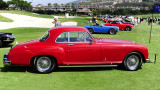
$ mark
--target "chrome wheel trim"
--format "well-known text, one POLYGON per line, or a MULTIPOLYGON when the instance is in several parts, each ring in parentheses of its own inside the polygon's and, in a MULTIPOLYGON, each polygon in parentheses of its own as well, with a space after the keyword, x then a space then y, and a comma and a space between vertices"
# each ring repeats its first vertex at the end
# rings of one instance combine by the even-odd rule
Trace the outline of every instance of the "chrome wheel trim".
POLYGON ((131 29, 128 27, 126 27, 126 31, 129 31, 131 29))
POLYGON ((132 70, 136 70, 139 65, 140 61, 138 56, 134 55, 132 55, 128 57, 127 60, 126 64, 129 69, 132 70))
POLYGON ((37 60, 36 64, 37 70, 41 72, 44 72, 50 69, 52 65, 52 63, 50 59, 51 58, 45 57, 41 57, 37 60))
POLYGON ((110 32, 110 34, 114 34, 114 29, 111 29, 110 32))

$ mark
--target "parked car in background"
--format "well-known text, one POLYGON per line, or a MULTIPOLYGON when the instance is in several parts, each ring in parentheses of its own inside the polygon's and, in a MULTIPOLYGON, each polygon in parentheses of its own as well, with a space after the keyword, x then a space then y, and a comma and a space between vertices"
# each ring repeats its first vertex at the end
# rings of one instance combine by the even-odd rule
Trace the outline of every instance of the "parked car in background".
POLYGON ((115 20, 110 19, 112 20, 108 20, 108 23, 111 23, 115 20))
POLYGON ((118 21, 114 21, 110 24, 105 24, 105 26, 116 26, 120 28, 118 29, 122 29, 127 31, 131 31, 134 26, 135 25, 129 24, 123 24, 122 22, 118 21))
POLYGON ((0 47, 5 46, 3 45, 7 45, 13 42, 14 42, 15 38, 15 36, 11 33, 0 33, 0 47))
POLYGON ((121 23, 120 22, 124 24, 132 24, 133 26, 135 25, 131 22, 121 21, 117 21, 117 22, 121 23))
POLYGON ((119 31, 119 27, 113 26, 106 26, 102 23, 101 22, 101 26, 84 26, 87 30, 88 28, 88 30, 91 34, 96 33, 104 33, 115 34, 119 31))
POLYGON ((118 65, 123 67, 127 70, 134 71, 139 69, 142 65, 142 63, 144 63, 148 60, 148 50, 146 46, 134 43, 133 41, 124 40, 120 39, 94 38, 88 31, 88 30, 83 27, 56 27, 58 28, 53 28, 46 32, 41 39, 38 39, 22 43, 18 45, 17 45, 9 51, 9 53, 4 55, 4 65, 30 65, 34 67, 37 72, 42 73, 48 73, 53 71, 57 66, 61 66, 84 65, 118 65))

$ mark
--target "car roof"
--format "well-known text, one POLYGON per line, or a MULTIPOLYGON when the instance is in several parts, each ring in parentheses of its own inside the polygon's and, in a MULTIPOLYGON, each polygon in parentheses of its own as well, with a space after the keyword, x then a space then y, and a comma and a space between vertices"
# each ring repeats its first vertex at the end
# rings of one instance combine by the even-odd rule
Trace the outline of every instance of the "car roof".
POLYGON ((63 27, 65 26, 59 26, 61 27, 56 27, 49 29, 50 34, 49 38, 44 42, 51 42, 55 41, 58 36, 62 33, 64 32, 77 31, 81 31, 88 32, 88 30, 87 29, 83 27, 71 26, 67 26, 63 27))
POLYGON ((59 32, 59 33, 63 32, 74 31, 87 31, 84 27, 72 26, 63 26, 59 27, 55 27, 50 29, 49 31, 50 33, 55 32, 53 33, 59 32))

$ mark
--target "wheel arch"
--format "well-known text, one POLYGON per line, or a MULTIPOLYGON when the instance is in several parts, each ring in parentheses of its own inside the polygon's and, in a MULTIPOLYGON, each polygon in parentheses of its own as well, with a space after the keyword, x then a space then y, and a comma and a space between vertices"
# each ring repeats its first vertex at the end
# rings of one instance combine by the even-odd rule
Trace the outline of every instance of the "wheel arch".
POLYGON ((130 27, 131 29, 131 26, 127 26, 124 28, 130 27))
POLYGON ((88 28, 88 29, 92 29, 94 32, 94 28, 90 28, 92 27, 88 28))
POLYGON ((56 57, 55 57, 51 55, 35 55, 37 56, 33 56, 30 61, 30 65, 33 66, 35 58, 42 56, 46 56, 50 58, 55 60, 55 61, 58 66, 58 63, 56 57))
POLYGON ((127 54, 128 55, 130 53, 135 52, 141 54, 142 58, 142 62, 145 63, 145 58, 143 53, 139 51, 132 51, 127 54))
POLYGON ((109 28, 109 30, 114 29, 115 31, 115 28, 111 27, 113 28, 109 28))

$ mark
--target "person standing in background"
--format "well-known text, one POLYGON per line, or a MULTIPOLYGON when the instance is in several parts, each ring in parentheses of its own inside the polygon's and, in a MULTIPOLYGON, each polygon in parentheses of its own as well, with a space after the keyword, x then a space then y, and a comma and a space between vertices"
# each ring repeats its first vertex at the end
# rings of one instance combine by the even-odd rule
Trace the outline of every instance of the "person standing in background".
POLYGON ((148 25, 152 24, 151 23, 150 20, 151 18, 149 16, 148 21, 148 25))
POLYGON ((58 17, 54 17, 55 23, 55 27, 62 26, 60 20, 59 22, 58 17))
POLYGON ((96 23, 96 19, 94 15, 92 18, 92 22, 95 23, 96 23))

